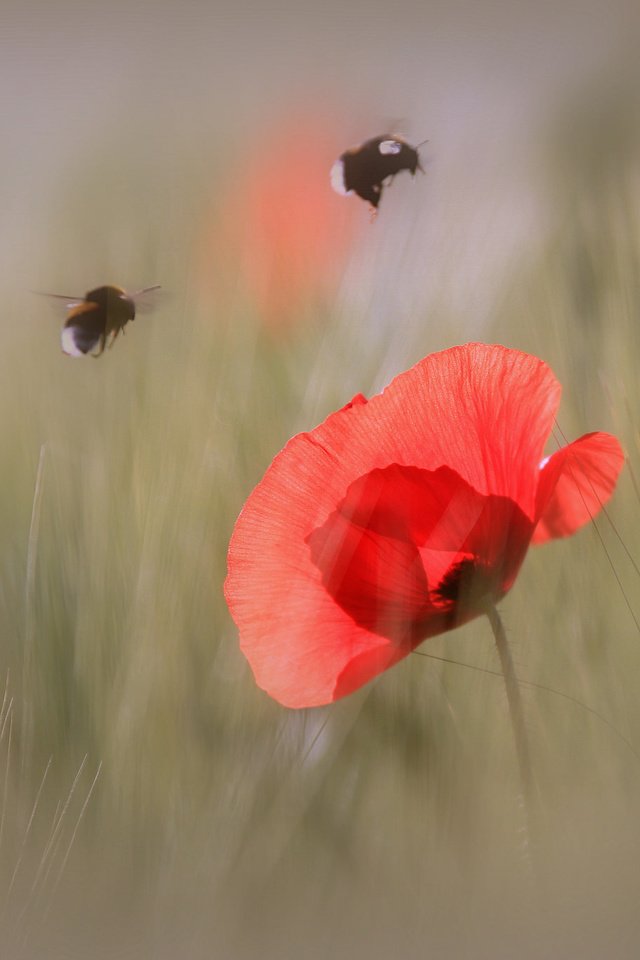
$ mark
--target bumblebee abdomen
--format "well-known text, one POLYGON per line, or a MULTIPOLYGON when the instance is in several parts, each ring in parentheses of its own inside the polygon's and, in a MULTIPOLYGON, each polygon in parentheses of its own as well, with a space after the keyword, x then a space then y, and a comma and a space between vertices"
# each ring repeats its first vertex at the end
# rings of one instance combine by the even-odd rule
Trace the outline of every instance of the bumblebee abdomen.
POLYGON ((72 356, 79 356, 92 352, 104 338, 105 332, 103 315, 101 311, 95 303, 83 302, 72 310, 63 328, 61 339, 63 352, 72 356))

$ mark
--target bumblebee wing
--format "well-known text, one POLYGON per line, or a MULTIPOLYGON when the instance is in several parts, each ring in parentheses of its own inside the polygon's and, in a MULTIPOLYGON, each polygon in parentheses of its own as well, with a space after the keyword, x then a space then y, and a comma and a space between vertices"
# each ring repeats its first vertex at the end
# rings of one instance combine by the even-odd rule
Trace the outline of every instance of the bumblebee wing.
POLYGON ((158 304, 158 300, 164 301, 167 292, 163 290, 162 294, 158 293, 161 289, 161 285, 158 284, 137 290, 128 295, 135 301, 136 315, 150 313, 158 304))
POLYGON ((156 284, 151 286, 139 289, 128 295, 135 299, 139 296, 161 289, 161 284, 156 284))
POLYGON ((44 296, 53 299, 63 300, 69 308, 75 307, 83 303, 85 299, 84 297, 76 297, 57 294, 39 291, 32 291, 37 295, 44 296))

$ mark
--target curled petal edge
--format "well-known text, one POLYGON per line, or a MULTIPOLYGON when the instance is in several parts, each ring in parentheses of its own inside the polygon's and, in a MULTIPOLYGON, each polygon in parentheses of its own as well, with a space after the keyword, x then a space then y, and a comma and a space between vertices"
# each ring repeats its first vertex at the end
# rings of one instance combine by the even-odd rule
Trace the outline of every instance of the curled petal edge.
POLYGON ((548 457, 541 466, 536 505, 537 524, 532 539, 533 544, 542 544, 552 539, 570 536, 593 519, 610 498, 614 490, 625 459, 621 445, 615 437, 607 433, 597 432, 587 434, 548 457))

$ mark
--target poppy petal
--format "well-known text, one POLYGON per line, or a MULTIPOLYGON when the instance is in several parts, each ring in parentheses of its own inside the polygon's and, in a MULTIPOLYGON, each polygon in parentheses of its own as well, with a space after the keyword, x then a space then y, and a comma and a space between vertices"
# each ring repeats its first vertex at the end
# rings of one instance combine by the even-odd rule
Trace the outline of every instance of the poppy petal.
POLYGON ((528 547, 533 525, 513 501, 500 497, 480 495, 447 466, 432 472, 394 464, 385 469, 376 469, 351 484, 337 510, 308 539, 314 564, 321 570, 323 584, 336 601, 359 625, 389 638, 393 643, 411 647, 434 632, 434 617, 438 633, 476 615, 488 593, 496 601, 511 586, 528 547), (459 601, 464 610, 453 610, 459 601), (443 613, 449 616, 443 625, 443 613))
POLYGON ((451 544, 463 542, 474 525, 482 509, 483 499, 450 467, 444 465, 433 471, 391 463, 388 467, 374 469, 352 483, 337 509, 347 521, 389 537, 410 538, 415 544, 423 545, 429 540, 431 546, 438 549, 433 539, 444 541, 440 549, 452 550, 451 544), (443 529, 440 522, 446 515, 447 527, 443 529), (451 529, 451 524, 455 524, 455 530, 451 529))
POLYGON ((544 461, 540 475, 538 498, 538 521, 532 542, 539 544, 551 539, 569 536, 595 517, 613 493, 620 471, 624 463, 624 454, 618 441, 614 436, 598 432, 586 435, 559 450, 544 461))
POLYGON ((368 466, 383 466, 393 462, 434 470, 446 464, 479 493, 501 495, 513 500, 533 519, 538 475, 537 465, 542 457, 560 399, 561 387, 549 367, 537 358, 499 346, 469 344, 429 356, 395 379, 383 393, 368 402, 368 435, 354 439, 357 446, 364 442, 378 462, 368 466))
POLYGON ((326 590, 357 624, 372 632, 385 636, 406 653, 429 632, 431 618, 438 618, 438 632, 445 628, 441 622, 442 604, 435 606, 430 597, 430 586, 439 584, 453 564, 463 559, 460 549, 481 512, 483 499, 447 466, 434 472, 393 464, 384 469, 375 469, 351 484, 345 497, 323 525, 315 529, 307 539, 313 562, 319 570, 326 590))
POLYGON ((367 402, 360 394, 311 433, 296 435, 276 458, 248 500, 239 517, 230 544, 225 595, 240 633, 240 645, 251 665, 257 684, 285 706, 300 708, 325 704, 333 699, 337 681, 351 661, 364 654, 378 660, 381 670, 400 656, 387 639, 363 629, 338 606, 322 584, 319 569, 313 564, 306 538, 320 525, 344 494, 348 481, 344 481, 352 435, 358 433, 367 402))
POLYGON ((415 625, 423 619, 430 608, 427 580, 418 549, 410 539, 388 536, 348 521, 337 510, 324 525, 313 532, 308 539, 312 560, 319 570, 326 590, 357 624, 374 633, 380 634, 410 652, 415 625))

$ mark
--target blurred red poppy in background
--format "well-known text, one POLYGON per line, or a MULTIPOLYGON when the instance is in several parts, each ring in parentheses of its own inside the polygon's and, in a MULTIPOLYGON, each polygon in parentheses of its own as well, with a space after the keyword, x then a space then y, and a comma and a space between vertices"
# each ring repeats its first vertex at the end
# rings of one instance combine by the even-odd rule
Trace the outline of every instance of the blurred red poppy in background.
POLYGON ((289 115, 284 122, 255 133, 255 139, 242 158, 234 161, 234 178, 223 193, 212 228, 206 234, 203 249, 203 270, 205 279, 218 296, 227 286, 227 296, 245 299, 258 310, 263 323, 274 329, 281 329, 312 313, 318 303, 334 294, 341 277, 357 219, 354 210, 331 189, 329 173, 343 137, 337 124, 327 116, 315 114, 310 120, 308 111, 289 115))
POLYGON ((562 390, 549 367, 535 357, 499 346, 469 344, 426 357, 369 401, 360 395, 309 433, 295 436, 275 459, 243 508, 230 543, 226 598, 240 632, 240 643, 261 688, 290 708, 320 705, 348 694, 411 652, 422 640, 465 623, 502 598, 514 582, 530 543, 570 535, 591 519, 613 492, 624 458, 616 437, 603 433, 590 433, 542 460, 562 390))

